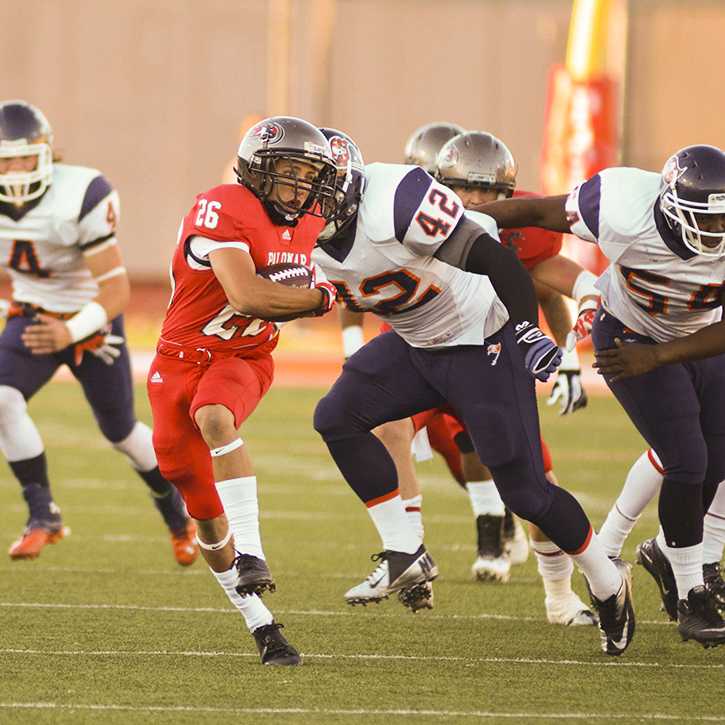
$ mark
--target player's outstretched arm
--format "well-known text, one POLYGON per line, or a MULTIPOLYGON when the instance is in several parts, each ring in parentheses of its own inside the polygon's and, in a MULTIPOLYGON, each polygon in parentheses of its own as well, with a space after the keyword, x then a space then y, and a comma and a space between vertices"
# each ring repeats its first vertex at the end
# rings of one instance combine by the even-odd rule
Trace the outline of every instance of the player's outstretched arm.
POLYGON ((272 321, 279 321, 326 312, 333 306, 335 297, 334 288, 325 280, 319 279, 312 288, 304 288, 290 287, 272 282, 256 275, 256 269, 251 256, 240 249, 218 249, 209 252, 209 259, 213 271, 223 288, 230 305, 244 315, 272 321))
POLYGON ((567 195, 556 196, 506 199, 475 206, 471 208, 493 217, 500 228, 513 228, 529 226, 534 226, 565 233, 571 232, 565 208, 567 195))

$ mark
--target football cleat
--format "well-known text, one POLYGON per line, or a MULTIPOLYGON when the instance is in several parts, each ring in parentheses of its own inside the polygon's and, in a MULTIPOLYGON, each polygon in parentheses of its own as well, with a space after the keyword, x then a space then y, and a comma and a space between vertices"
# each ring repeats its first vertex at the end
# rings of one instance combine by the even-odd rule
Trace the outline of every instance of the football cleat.
POLYGON ((574 591, 564 597, 555 598, 549 597, 545 597, 545 605, 548 623, 559 624, 567 626, 592 626, 597 624, 597 618, 588 606, 587 607, 574 591))
POLYGON ((718 611, 714 598, 704 586, 699 585, 689 590, 687 599, 678 600, 678 621, 677 628, 683 640, 693 639, 707 648, 725 644, 725 622, 718 611))
POLYGON ((478 515, 476 519, 477 535, 477 543, 478 555, 471 569, 474 578, 480 581, 487 581, 504 583, 508 581, 510 577, 511 562, 508 554, 505 550, 503 534, 504 516, 486 515, 478 515))
POLYGON ((653 578, 659 589, 662 601, 662 608, 673 622, 678 620, 678 600, 676 582, 671 565, 654 538, 643 541, 636 547, 636 562, 642 565, 653 578))
POLYGON ((527 535, 521 523, 508 508, 506 508, 504 517, 503 536, 506 550, 510 559, 511 565, 520 565, 527 561, 529 554, 529 544, 527 535))
POLYGON ((413 554, 388 550, 372 555, 371 559, 379 563, 365 581, 347 591, 344 596, 349 605, 365 605, 382 601, 393 593, 400 592, 399 599, 403 605, 415 611, 419 609, 432 607, 432 587, 428 598, 426 589, 419 586, 436 579, 438 572, 438 568, 422 544, 413 554), (430 605, 426 605, 426 600, 430 605))
POLYGON ((398 599, 404 606, 410 609, 414 614, 423 609, 433 609, 433 602, 434 596, 432 582, 428 581, 398 591, 398 599))
POLYGON ((49 544, 54 544, 70 534, 70 530, 61 524, 43 525, 43 522, 31 521, 25 529, 21 537, 12 544, 8 552, 11 560, 33 559, 37 558, 44 547, 49 544))
POLYGON ((258 648, 262 664, 270 666, 296 666, 302 664, 302 658, 298 652, 286 639, 280 631, 285 626, 274 621, 270 624, 255 629, 252 633, 258 648))
POLYGON ((613 656, 619 656, 624 652, 631 642, 635 631, 635 620, 632 597, 631 566, 620 559, 613 560, 622 577, 622 583, 618 592, 603 601, 599 600, 590 593, 592 605, 598 615, 601 642, 601 646, 604 653, 613 656))
POLYGON ((235 586, 236 592, 242 596, 252 594, 262 595, 266 591, 272 593, 276 590, 276 586, 265 560, 259 558, 253 555, 249 554, 238 553, 233 563, 237 570, 238 576, 237 582, 235 586))
POLYGON ((722 577, 719 562, 703 565, 703 573, 704 585, 712 597, 716 605, 722 613, 725 613, 725 582, 722 577))
POLYGON ((177 563, 182 566, 189 566, 195 562, 198 557, 200 552, 196 539, 196 525, 190 520, 188 520, 185 531, 171 534, 171 540, 174 557, 177 563))

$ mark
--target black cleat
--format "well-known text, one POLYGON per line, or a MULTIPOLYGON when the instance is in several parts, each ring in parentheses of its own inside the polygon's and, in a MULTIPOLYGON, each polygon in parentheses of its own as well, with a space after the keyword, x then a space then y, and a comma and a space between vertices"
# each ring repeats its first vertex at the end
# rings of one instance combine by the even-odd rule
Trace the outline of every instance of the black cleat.
POLYGON ((636 547, 636 561, 643 566, 648 573, 652 576, 660 591, 662 602, 662 607, 672 621, 678 621, 678 602, 676 582, 671 565, 654 538, 643 541, 636 547))
POLYGON ((238 554, 234 561, 233 565, 237 568, 238 578, 235 587, 237 593, 243 596, 253 594, 261 595, 265 591, 272 593, 276 590, 276 586, 266 562, 262 559, 250 554, 238 554))
POLYGON ((684 642, 692 639, 698 642, 706 648, 725 644, 725 622, 718 612, 714 599, 704 586, 699 585, 689 590, 687 599, 678 600, 678 630, 684 642))
POLYGON ((302 659, 298 652, 286 639, 280 631, 284 625, 273 621, 271 624, 262 626, 256 629, 252 633, 258 648, 263 665, 276 666, 296 666, 302 664, 302 659))
POLYGON ((716 606, 725 617, 725 582, 722 577, 719 562, 703 565, 703 571, 704 585, 712 597, 716 606))
POLYGON ((614 559, 613 562, 622 576, 622 584, 619 591, 603 601, 599 600, 590 593, 592 604, 598 615, 601 642, 601 646, 604 653, 613 656, 619 656, 624 652, 631 642, 635 631, 635 620, 632 597, 631 566, 620 559, 614 559))

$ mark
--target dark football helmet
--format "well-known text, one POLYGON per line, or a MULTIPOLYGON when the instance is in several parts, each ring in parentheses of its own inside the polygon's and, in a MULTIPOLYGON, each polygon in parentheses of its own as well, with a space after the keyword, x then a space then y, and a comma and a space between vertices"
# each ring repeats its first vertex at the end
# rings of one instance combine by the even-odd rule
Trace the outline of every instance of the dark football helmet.
POLYGON ((660 194, 660 208, 671 228, 680 235, 685 246, 692 251, 706 256, 719 257, 725 254, 725 152, 719 148, 707 145, 693 145, 681 149, 669 158, 662 172, 662 186, 660 194))
POLYGON ((32 105, 22 100, 13 100, 0 103, 0 161, 2 165, 0 176, 0 201, 20 206, 43 195, 52 182, 53 171, 52 132, 50 125, 41 111, 32 105), (19 164, 11 159, 36 158, 33 169, 19 168, 19 164))
POLYGON ((332 154, 337 164, 337 172, 336 187, 337 201, 335 214, 328 218, 328 223, 320 235, 321 240, 328 240, 341 233, 346 226, 354 220, 365 187, 364 162, 361 152, 357 144, 344 132, 331 128, 321 128, 320 130, 329 142, 332 154))
POLYGON ((253 126, 243 137, 239 147, 237 164, 235 171, 238 181, 249 189, 272 211, 289 221, 306 214, 327 218, 335 214, 336 204, 335 185, 337 169, 327 140, 317 128, 303 119, 293 117, 278 116, 265 119, 253 126), (275 169, 281 159, 305 162, 319 169, 315 181, 310 181, 285 173, 280 173, 275 169), (308 193, 307 199, 301 208, 288 207, 278 200, 270 200, 270 194, 276 185, 290 187, 308 193))
POLYGON ((517 166, 513 156, 508 148, 501 140, 489 133, 474 131, 470 131, 459 135, 448 141, 441 149, 437 157, 434 175, 439 181, 447 186, 490 189, 497 191, 499 198, 507 198, 512 196, 516 184, 517 166))
POLYGON ((456 124, 447 122, 433 122, 420 127, 413 132, 406 142, 404 153, 404 163, 420 166, 429 173, 433 174, 437 155, 443 145, 453 137, 465 132, 464 128, 456 124))

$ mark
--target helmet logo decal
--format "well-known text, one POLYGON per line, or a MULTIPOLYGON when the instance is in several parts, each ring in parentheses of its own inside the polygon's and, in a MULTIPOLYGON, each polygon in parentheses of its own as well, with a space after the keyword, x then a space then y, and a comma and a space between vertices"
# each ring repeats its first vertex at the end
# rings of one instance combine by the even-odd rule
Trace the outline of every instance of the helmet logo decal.
POLYGON ((678 155, 673 155, 667 162, 663 171, 663 180, 669 187, 673 187, 682 175, 687 171, 687 167, 680 166, 680 161, 678 155))
POLYGON ((340 136, 332 136, 329 140, 333 158, 338 167, 347 167, 351 156, 349 145, 347 140, 340 136))
POLYGON ((278 123, 274 121, 266 121, 261 123, 252 130, 252 135, 260 140, 263 144, 268 145, 279 143, 283 138, 285 134, 283 127, 278 123))
POLYGON ((454 166, 459 162, 460 156, 458 149, 454 144, 448 144, 447 147, 439 160, 439 168, 450 168, 454 166))

